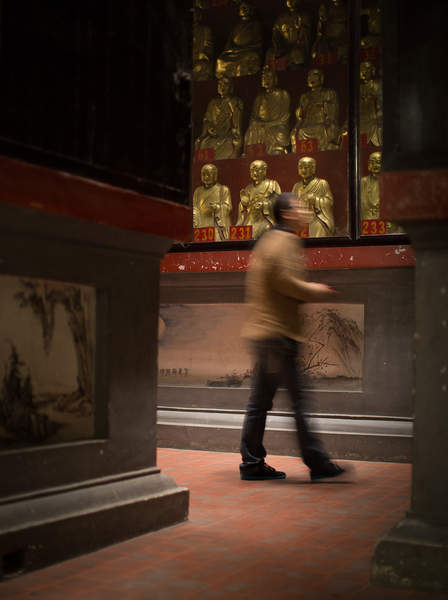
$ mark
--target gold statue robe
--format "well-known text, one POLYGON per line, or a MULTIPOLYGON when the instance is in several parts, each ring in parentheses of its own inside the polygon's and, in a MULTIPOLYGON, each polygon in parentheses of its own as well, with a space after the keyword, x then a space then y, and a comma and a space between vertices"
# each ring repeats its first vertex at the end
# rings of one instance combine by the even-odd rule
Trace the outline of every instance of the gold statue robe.
MULTIPOLYGON (((372 220, 381 219, 380 212, 380 207, 379 186, 378 177, 370 175, 361 178, 361 220, 372 220)), ((389 234, 394 233, 404 233, 404 229, 400 225, 387 221, 385 233, 389 234)))
POLYGON ((298 119, 297 123, 291 132, 291 139, 292 151, 296 153, 296 148, 295 139, 304 140, 315 138, 318 142, 318 151, 323 150, 338 149, 339 145, 339 129, 338 124, 339 106, 337 94, 335 90, 327 88, 320 88, 303 93, 300 98, 298 108, 296 112, 298 119))
POLYGON ((289 93, 285 90, 275 88, 270 91, 264 90, 257 96, 254 102, 249 126, 246 132, 244 141, 245 145, 258 144, 258 143, 265 144, 267 154, 275 154, 286 153, 286 149, 289 143, 290 99, 289 93))
POLYGON ((281 191, 279 184, 275 180, 265 179, 256 186, 252 183, 246 186, 240 193, 240 201, 238 209, 238 216, 237 225, 252 225, 252 236, 255 240, 265 231, 275 224, 271 197, 274 193, 279 195, 281 191))
POLYGON ((213 76, 213 43, 212 32, 210 27, 201 23, 195 23, 193 29, 193 80, 198 81, 203 81, 210 80, 213 76))
POLYGON ((230 192, 228 187, 218 183, 208 188, 201 186, 195 189, 193 196, 193 227, 215 227, 215 241, 227 240, 229 236, 229 229, 231 218, 232 205, 230 192))
POLYGON ((273 60, 284 57, 286 62, 286 69, 295 68, 306 63, 309 53, 311 38, 311 18, 307 11, 301 11, 291 13, 289 11, 281 13, 275 22, 272 32, 272 47, 267 50, 265 63, 268 64, 273 60))
POLYGON ((217 60, 216 69, 216 77, 226 75, 230 77, 237 77, 256 74, 261 69, 262 33, 261 24, 257 21, 240 21, 234 28, 228 40, 224 51, 217 60))
POLYGON ((235 158, 239 156, 242 144, 242 138, 241 127, 242 121, 243 103, 240 98, 233 96, 223 98, 218 97, 211 100, 208 105, 203 121, 202 133, 196 145, 199 148, 214 148, 214 159, 218 159, 235 158), (213 134, 209 133, 212 128, 213 134))
POLYGON ((360 12, 367 13, 368 17, 368 34, 361 39, 361 49, 379 48, 381 44, 381 11, 380 7, 376 6, 377 7, 372 7, 360 12))
POLYGON ((312 56, 323 53, 337 51, 337 58, 338 62, 346 62, 348 55, 348 23, 347 6, 345 0, 341 0, 337 5, 330 1, 321 4, 318 12, 317 35, 312 50, 312 56))
POLYGON ((366 144, 370 143, 377 147, 382 146, 382 88, 380 80, 372 79, 360 84, 360 134, 366 134, 366 144))
POLYGON ((334 235, 333 196, 328 183, 326 180, 315 177, 305 186, 303 180, 294 185, 292 192, 296 194, 300 202, 307 204, 314 215, 313 219, 309 225, 309 237, 328 237, 334 235))
POLYGON ((371 175, 366 176, 361 178, 361 219, 364 220, 379 219, 380 217, 379 209, 380 205, 379 194, 379 185, 378 178, 371 175))

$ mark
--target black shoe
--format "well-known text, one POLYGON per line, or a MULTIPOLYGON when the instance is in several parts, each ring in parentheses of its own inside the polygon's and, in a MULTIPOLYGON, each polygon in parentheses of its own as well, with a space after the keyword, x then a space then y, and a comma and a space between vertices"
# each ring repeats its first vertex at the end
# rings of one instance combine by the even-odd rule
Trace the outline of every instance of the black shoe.
POLYGON ((282 479, 286 478, 286 474, 284 472, 278 471, 264 462, 258 463, 242 463, 240 466, 240 476, 242 480, 259 480, 282 479))
POLYGON ((311 481, 320 481, 327 480, 342 476, 347 474, 347 469, 343 468, 336 464, 329 461, 328 463, 327 463, 317 470, 312 469, 310 473, 311 481))

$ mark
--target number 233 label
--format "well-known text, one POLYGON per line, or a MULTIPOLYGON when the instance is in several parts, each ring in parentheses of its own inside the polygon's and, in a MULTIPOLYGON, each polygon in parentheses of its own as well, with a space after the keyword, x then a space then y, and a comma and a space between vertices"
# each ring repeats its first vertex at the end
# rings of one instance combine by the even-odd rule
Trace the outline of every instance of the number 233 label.
POLYGON ((362 235, 382 235, 387 233, 386 221, 375 219, 370 220, 362 220, 362 235))

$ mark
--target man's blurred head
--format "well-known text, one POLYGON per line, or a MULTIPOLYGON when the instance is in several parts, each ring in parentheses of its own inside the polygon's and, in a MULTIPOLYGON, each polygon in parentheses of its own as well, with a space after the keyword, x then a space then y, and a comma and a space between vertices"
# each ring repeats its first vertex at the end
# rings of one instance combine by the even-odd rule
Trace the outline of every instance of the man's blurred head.
POLYGON ((302 229, 304 225, 309 223, 312 218, 312 213, 306 206, 302 206, 296 194, 292 193, 281 193, 274 199, 273 206, 273 213, 276 223, 281 226, 285 226, 297 232, 302 229))

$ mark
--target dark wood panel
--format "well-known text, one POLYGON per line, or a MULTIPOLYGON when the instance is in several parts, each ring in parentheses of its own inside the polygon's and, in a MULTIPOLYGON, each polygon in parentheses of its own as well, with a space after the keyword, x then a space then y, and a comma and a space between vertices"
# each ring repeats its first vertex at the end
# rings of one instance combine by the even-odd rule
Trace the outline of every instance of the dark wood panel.
POLYGON ((133 188, 179 202, 188 203, 190 95, 189 70, 191 47, 190 0, 173 0, 157 3, 140 0, 46 0, 36 3, 25 0, 2 0, 0 75, 2 91, 0 102, 0 152, 133 188))

